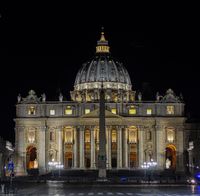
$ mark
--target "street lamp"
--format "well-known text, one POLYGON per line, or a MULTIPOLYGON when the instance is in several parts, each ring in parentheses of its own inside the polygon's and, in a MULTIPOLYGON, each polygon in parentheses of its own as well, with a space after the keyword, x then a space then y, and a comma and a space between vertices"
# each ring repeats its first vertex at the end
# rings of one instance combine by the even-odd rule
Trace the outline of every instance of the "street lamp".
POLYGON ((53 175, 53 170, 58 169, 59 169, 59 178, 60 176, 60 170, 64 168, 64 165, 60 164, 62 163, 60 162, 53 161, 55 160, 53 158, 51 162, 48 162, 49 168, 52 172, 53 175))
POLYGON ((149 167, 149 164, 146 162, 145 162, 140 166, 144 169, 145 173, 145 181, 146 179, 146 171, 149 167))
MULTIPOLYGON (((144 162, 141 166, 145 171, 145 180, 146 178, 147 169, 156 167, 157 166, 157 162, 153 161, 153 159, 152 159, 148 162, 144 162)), ((149 180, 150 182, 150 178, 151 178, 150 176, 149 180)), ((150 171, 152 171, 151 169, 150 171)))
POLYGON ((59 178, 60 176, 60 170, 64 168, 64 165, 59 162, 55 167, 58 169, 59 169, 59 178))

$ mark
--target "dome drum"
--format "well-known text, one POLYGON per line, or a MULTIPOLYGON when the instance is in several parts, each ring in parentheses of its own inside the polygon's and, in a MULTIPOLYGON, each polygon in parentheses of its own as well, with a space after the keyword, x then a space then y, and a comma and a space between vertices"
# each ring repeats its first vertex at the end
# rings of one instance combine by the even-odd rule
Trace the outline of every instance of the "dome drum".
MULTIPOLYGON (((116 90, 110 89, 106 89, 104 90, 105 94, 105 100, 108 102, 124 102, 135 101, 135 91, 116 90)), ((80 90, 73 91, 69 92, 71 93, 71 97, 73 101, 80 102, 98 102, 100 98, 100 91, 101 90, 97 89, 86 90, 85 89, 80 91, 80 90)))
MULTIPOLYGON (((126 84, 122 83, 112 82, 103 82, 103 89, 112 89, 121 90, 119 89, 124 90, 131 90, 131 85, 126 84)), ((76 90, 81 90, 88 89, 86 90, 95 89, 100 89, 102 86, 102 82, 89 82, 91 83, 86 83, 78 84, 73 88, 76 90)))

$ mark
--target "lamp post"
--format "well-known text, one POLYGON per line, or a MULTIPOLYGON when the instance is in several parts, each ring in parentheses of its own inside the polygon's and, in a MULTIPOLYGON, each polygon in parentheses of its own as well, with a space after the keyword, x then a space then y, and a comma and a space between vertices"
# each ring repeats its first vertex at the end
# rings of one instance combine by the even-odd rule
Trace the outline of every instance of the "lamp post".
POLYGON ((59 179, 60 177, 60 173, 61 169, 65 168, 64 167, 64 165, 63 165, 59 162, 55 167, 59 169, 59 179))
POLYGON ((60 162, 53 161, 55 160, 53 158, 51 162, 48 162, 49 167, 49 171, 50 169, 52 171, 52 175, 53 175, 53 170, 58 169, 59 171, 59 178, 60 176, 60 170, 64 168, 64 165, 60 164, 62 163, 60 162))
POLYGON ((144 170, 145 174, 145 181, 146 179, 146 172, 149 167, 149 164, 146 163, 148 162, 144 162, 141 166, 144 170))
MULTIPOLYGON (((153 170, 151 168, 155 168, 157 166, 157 162, 155 162, 152 158, 149 162, 145 162, 140 166, 144 169, 145 173, 145 180, 146 178, 147 169, 149 169, 150 168, 151 169, 150 172, 153 170)), ((151 179, 151 172, 148 180, 149 182, 151 179)))

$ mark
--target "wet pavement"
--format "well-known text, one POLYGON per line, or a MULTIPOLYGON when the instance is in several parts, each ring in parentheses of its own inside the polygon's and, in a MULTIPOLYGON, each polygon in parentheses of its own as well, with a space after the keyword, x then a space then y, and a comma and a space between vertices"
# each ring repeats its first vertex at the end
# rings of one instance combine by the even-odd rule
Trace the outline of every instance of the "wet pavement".
POLYGON ((39 195, 44 196, 46 195, 63 196, 67 195, 72 196, 83 196, 87 195, 94 196, 105 196, 103 195, 110 196, 161 196, 159 195, 166 196, 186 196, 190 195, 199 196, 200 194, 200 185, 122 185, 118 185, 96 184, 91 185, 87 184, 69 184, 65 182, 55 181, 51 181, 44 183, 26 182, 15 184, 16 191, 15 194, 8 194, 11 195, 29 196, 39 195))

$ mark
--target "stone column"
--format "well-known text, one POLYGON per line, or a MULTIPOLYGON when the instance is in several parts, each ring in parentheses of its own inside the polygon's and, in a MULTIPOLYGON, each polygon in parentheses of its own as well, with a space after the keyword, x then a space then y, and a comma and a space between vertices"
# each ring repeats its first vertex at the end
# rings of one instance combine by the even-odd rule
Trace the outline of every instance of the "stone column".
POLYGON ((183 126, 179 126, 176 130, 176 137, 175 137, 177 144, 177 153, 176 151, 177 155, 176 153, 177 163, 177 167, 176 167, 178 171, 184 171, 184 161, 183 156, 184 150, 183 146, 184 146, 183 136, 183 132, 184 128, 183 126))
POLYGON ((143 126, 138 126, 138 131, 139 145, 139 169, 144 162, 144 143, 143 145, 144 141, 143 143, 144 137, 144 130, 143 126))
POLYGON ((90 168, 93 169, 96 167, 95 164, 95 131, 93 125, 90 130, 91 136, 91 159, 90 168))
POLYGON ((158 161, 156 160, 157 148, 156 133, 155 125, 154 127, 153 125, 150 129, 152 134, 152 138, 153 148, 153 157, 152 157, 154 161, 158 161))
POLYGON ((63 147, 64 140, 63 127, 60 127, 57 129, 58 133, 58 162, 59 160, 60 164, 64 164, 63 159, 64 148, 63 147))
POLYGON ((123 131, 123 166, 124 168, 128 168, 128 128, 124 128, 123 131))
POLYGON ((16 160, 16 167, 15 172, 16 170, 16 175, 20 176, 21 175, 25 175, 26 173, 26 151, 25 142, 24 129, 26 128, 22 127, 18 127, 18 125, 15 129, 15 136, 16 134, 15 140, 15 144, 16 148, 15 146, 16 160))
POLYGON ((117 134, 117 168, 122 168, 122 127, 120 127, 122 126, 118 127, 117 134))
POLYGON ((78 167, 78 159, 77 161, 78 157, 78 148, 77 143, 78 145, 77 129, 75 126, 73 130, 73 136, 74 134, 73 139, 73 167, 76 168, 78 167))
POLYGON ((41 126, 43 127, 38 127, 37 130, 38 136, 36 140, 37 140, 38 145, 37 152, 38 156, 37 161, 38 159, 39 170, 40 174, 45 173, 46 171, 46 161, 45 157, 46 157, 45 151, 46 153, 45 145, 46 147, 45 143, 46 139, 45 137, 46 133, 45 135, 46 131, 46 126, 41 126))
POLYGON ((79 151, 80 155, 79 153, 80 157, 80 160, 79 158, 80 164, 80 169, 86 168, 85 167, 85 153, 84 146, 85 148, 84 144, 85 140, 84 142, 84 127, 81 126, 79 132, 79 145, 80 143, 79 148, 80 150, 79 151))
POLYGON ((165 168, 165 164, 164 166, 165 160, 165 133, 164 126, 160 125, 157 125, 156 128, 156 146, 157 152, 156 157, 157 165, 157 169, 161 169, 161 170, 165 168))

